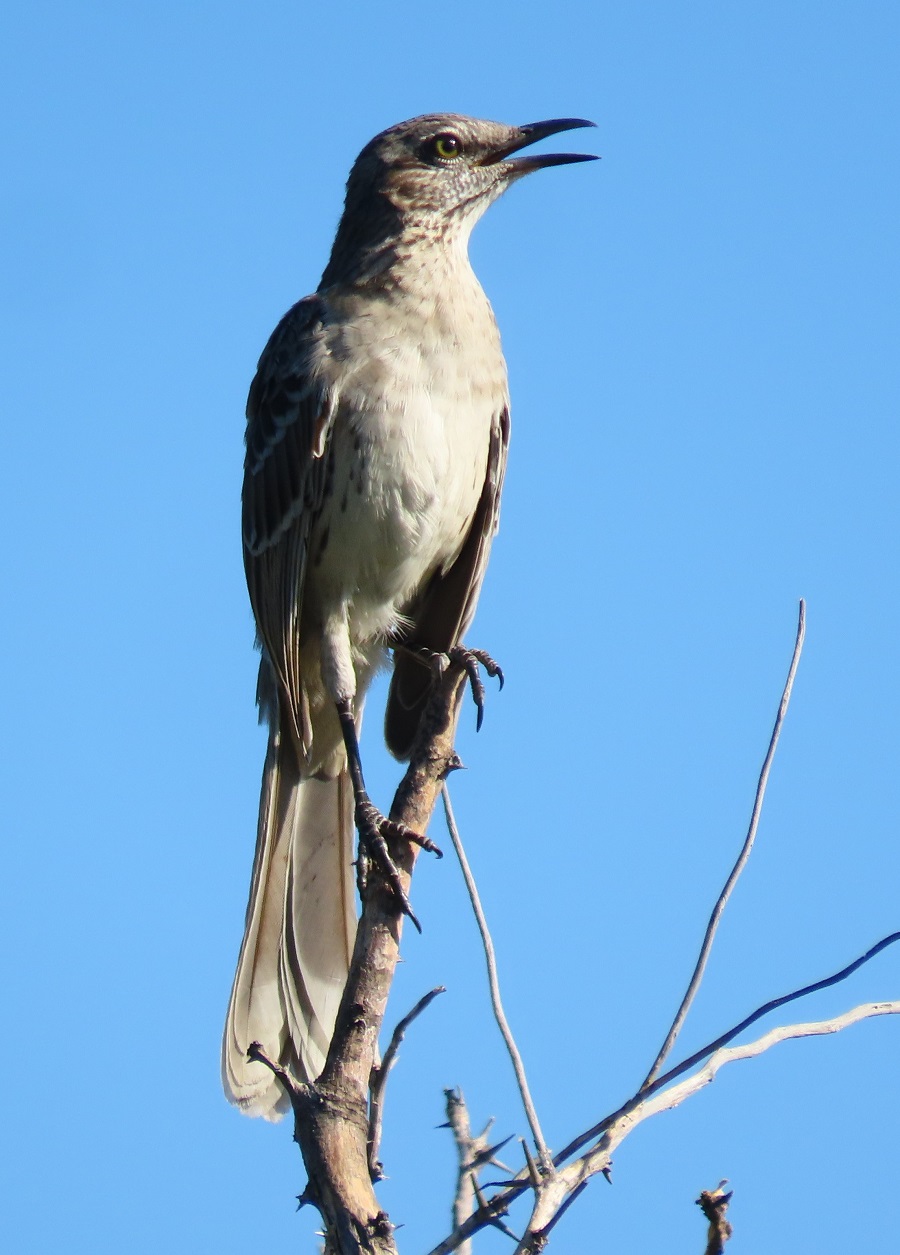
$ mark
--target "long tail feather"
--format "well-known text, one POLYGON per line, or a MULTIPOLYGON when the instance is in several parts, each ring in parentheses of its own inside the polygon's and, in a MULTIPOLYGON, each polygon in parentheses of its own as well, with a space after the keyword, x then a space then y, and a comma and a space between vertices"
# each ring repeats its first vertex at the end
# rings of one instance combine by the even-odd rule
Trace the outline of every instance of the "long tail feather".
POLYGON ((315 1080, 323 1067, 348 969, 355 930, 353 860, 353 796, 346 769, 331 779, 301 778, 292 738, 274 728, 271 733, 264 771, 258 835, 244 937, 227 1016, 222 1053, 222 1077, 227 1096, 248 1114, 277 1120, 290 1106, 279 1083, 263 1065, 246 1060, 247 1047, 254 1041, 302 1080, 315 1080))

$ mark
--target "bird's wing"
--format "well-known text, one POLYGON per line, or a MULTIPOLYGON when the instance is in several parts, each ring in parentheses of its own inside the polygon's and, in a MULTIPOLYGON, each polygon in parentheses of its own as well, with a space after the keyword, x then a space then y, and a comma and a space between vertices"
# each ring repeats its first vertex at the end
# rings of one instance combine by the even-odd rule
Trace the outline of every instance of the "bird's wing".
POLYGON ((248 397, 245 461, 242 500, 244 562, 250 598, 261 642, 271 661, 288 703, 297 741, 308 749, 310 735, 299 668, 300 620, 309 541, 312 526, 323 499, 327 469, 327 449, 334 410, 333 399, 312 369, 313 355, 322 324, 322 307, 317 297, 307 297, 292 308, 279 323, 262 354, 248 397))
POLYGON ((459 642, 472 621, 486 570, 492 542, 499 523, 500 500, 507 459, 510 426, 508 409, 504 408, 495 417, 492 427, 485 482, 467 537, 458 555, 449 567, 438 569, 413 604, 403 612, 413 623, 403 640, 407 648, 396 650, 385 721, 385 735, 389 749, 399 758, 406 758, 411 752, 421 714, 427 699, 432 679, 432 671, 408 651, 420 649, 444 654, 459 642))

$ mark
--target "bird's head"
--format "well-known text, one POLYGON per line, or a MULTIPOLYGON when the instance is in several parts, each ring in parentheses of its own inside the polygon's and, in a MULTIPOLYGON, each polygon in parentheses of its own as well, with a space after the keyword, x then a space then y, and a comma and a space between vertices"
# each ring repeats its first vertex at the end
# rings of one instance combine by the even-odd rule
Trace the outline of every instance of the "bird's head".
POLYGON ((539 141, 564 131, 595 125, 585 119, 565 118, 514 126, 452 114, 432 114, 405 121, 380 133, 365 146, 353 166, 348 182, 345 210, 336 247, 372 247, 379 232, 385 237, 411 231, 426 236, 466 238, 473 225, 491 203, 519 178, 541 168, 596 159, 592 155, 563 153, 516 154, 539 141))
POLYGON ((529 172, 549 166, 591 160, 591 156, 579 154, 542 154, 516 157, 520 150, 559 132, 594 125, 583 119, 561 119, 515 126, 450 114, 436 114, 415 118, 387 129, 369 142, 359 155, 348 181, 348 201, 375 196, 386 198, 401 214, 417 216, 437 215, 449 218, 477 216, 514 181, 529 172))

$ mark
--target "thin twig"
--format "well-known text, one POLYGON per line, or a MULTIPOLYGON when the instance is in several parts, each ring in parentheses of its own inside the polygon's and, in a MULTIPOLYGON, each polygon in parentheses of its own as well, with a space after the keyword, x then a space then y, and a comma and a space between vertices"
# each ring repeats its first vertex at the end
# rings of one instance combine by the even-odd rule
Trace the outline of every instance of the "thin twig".
MULTIPOLYGON (((835 974, 765 1003, 734 1027, 706 1046, 691 1055, 658 1079, 651 1088, 655 1092, 708 1056, 727 1044, 760 1019, 778 1008, 841 982, 886 948, 900 940, 900 932, 896 932, 882 939, 861 956, 835 974)), ((865 1006, 891 1006, 895 1004, 879 1003, 865 1006)), ((872 1011, 868 1014, 883 1014, 888 1012, 872 1011)), ((823 1029, 822 1031, 836 1031, 833 1029, 823 1029)))
POLYGON ((442 795, 448 829, 460 864, 481 937, 485 955, 491 999, 494 1015, 510 1056, 526 1115, 544 1172, 552 1169, 552 1161, 549 1150, 543 1136, 535 1107, 532 1100, 522 1060, 504 1013, 500 995, 496 959, 493 944, 472 872, 468 863, 454 816, 446 780, 442 783, 442 795))
POLYGON ((394 1029, 389 1044, 379 1065, 373 1066, 370 1075, 370 1086, 368 1148, 369 1168, 373 1181, 382 1180, 383 1172, 378 1159, 383 1119, 383 1101, 388 1075, 395 1062, 400 1045, 410 1024, 423 1012, 438 995, 447 991, 443 985, 432 989, 419 1000, 407 1015, 400 1020, 394 1029))
POLYGON ((248 1060, 259 1063, 267 1067, 282 1084, 288 1096, 293 1100, 303 1087, 292 1075, 289 1070, 271 1059, 263 1049, 259 1042, 255 1041, 249 1045, 247 1052, 248 1060))
MULTIPOLYGON (((575 1139, 555 1156, 558 1183, 564 1192, 568 1180, 573 1187, 580 1178, 579 1173, 587 1166, 589 1176, 608 1167, 613 1150, 637 1124, 652 1115, 676 1106, 711 1081, 720 1067, 729 1062, 755 1056, 781 1040, 835 1032, 869 1017, 900 1013, 900 1001, 863 1004, 831 1020, 775 1028, 755 1042, 725 1050, 725 1044, 767 1013, 790 1002, 844 980, 886 948, 900 940, 899 931, 882 939, 850 964, 827 978, 764 1004, 734 1027, 656 1080, 645 1090, 635 1095, 614 1112, 575 1139), (564 1162, 596 1138, 602 1139, 575 1164, 582 1165, 572 1181, 572 1165, 562 1168, 564 1162), (708 1056, 708 1065, 677 1086, 664 1087, 708 1056)), ((532 1186, 526 1169, 522 1169, 515 1179, 489 1200, 488 1209, 474 1215, 455 1233, 433 1249, 430 1255, 450 1255, 460 1243, 491 1222, 491 1215, 505 1212, 512 1201, 532 1186)))
POLYGON ((664 1042, 640 1089, 645 1091, 658 1075, 678 1036, 702 981, 721 915, 748 860, 755 841, 770 771, 784 720, 787 711, 805 637, 805 602, 801 599, 799 606, 798 624, 792 658, 766 755, 759 777, 748 831, 741 851, 712 911, 700 951, 689 985, 664 1042))

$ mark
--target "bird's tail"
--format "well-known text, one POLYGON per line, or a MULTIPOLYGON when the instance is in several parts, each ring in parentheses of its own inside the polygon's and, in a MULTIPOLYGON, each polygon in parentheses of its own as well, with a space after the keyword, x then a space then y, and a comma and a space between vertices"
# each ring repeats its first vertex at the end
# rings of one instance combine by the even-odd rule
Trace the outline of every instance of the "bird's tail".
POLYGON ((290 1107, 281 1085, 264 1065, 246 1060, 250 1043, 258 1041, 270 1058, 289 1068, 299 1080, 315 1080, 323 1067, 349 966, 355 931, 353 860, 353 793, 346 767, 331 779, 302 778, 292 737, 280 733, 277 717, 272 722, 263 779, 258 834, 244 936, 227 1016, 222 1053, 222 1079, 227 1096, 247 1114, 276 1120, 290 1107))

